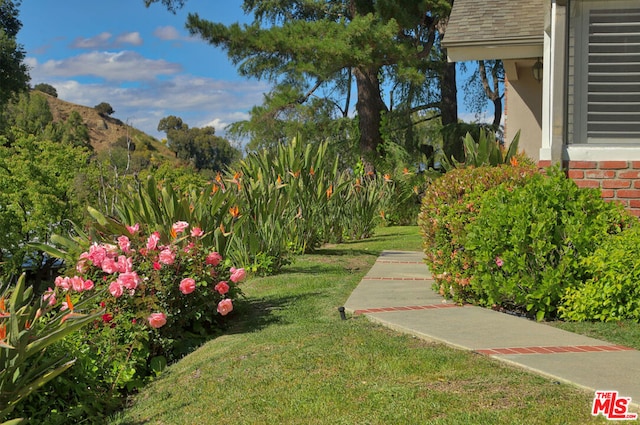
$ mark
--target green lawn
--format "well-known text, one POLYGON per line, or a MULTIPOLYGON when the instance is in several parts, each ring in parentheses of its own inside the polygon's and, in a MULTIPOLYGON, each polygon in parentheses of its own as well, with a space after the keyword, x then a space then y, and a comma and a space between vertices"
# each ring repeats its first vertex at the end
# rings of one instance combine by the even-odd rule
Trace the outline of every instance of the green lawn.
POLYGON ((242 286, 247 298, 231 315, 232 323, 227 332, 172 366, 157 380, 135 397, 130 408, 111 419, 111 425, 172 424, 376 424, 576 424, 605 422, 590 416, 592 394, 505 365, 489 358, 400 334, 372 323, 361 315, 342 322, 337 311, 373 263, 382 249, 420 250, 421 242, 417 227, 381 229, 373 239, 326 247, 311 255, 302 256, 277 276, 251 279, 242 286))

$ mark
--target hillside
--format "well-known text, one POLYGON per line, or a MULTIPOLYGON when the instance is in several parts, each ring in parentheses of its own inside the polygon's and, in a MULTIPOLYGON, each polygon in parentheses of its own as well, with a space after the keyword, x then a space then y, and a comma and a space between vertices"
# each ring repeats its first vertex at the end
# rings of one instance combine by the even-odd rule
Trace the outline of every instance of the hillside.
POLYGON ((97 153, 104 151, 115 145, 118 140, 122 139, 126 140, 127 136, 134 142, 136 151, 150 151, 150 156, 156 156, 160 159, 168 160, 173 162, 176 161, 174 153, 167 148, 163 143, 141 131, 124 123, 120 120, 115 118, 102 116, 92 107, 83 106, 65 101, 42 92, 37 92, 47 98, 54 121, 65 121, 74 110, 82 117, 89 130, 91 144, 97 153))

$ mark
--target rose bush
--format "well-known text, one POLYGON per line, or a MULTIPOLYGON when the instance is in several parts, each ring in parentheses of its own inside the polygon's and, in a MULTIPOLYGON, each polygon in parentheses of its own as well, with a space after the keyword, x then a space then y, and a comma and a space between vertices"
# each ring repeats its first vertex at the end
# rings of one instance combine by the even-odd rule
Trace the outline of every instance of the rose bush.
MULTIPOLYGON (((200 241, 206 233, 198 227, 191 227, 186 221, 177 221, 164 235, 160 232, 145 232, 144 225, 136 224, 126 227, 126 234, 115 237, 113 243, 93 243, 87 251, 81 253, 75 268, 75 276, 56 279, 56 286, 66 289, 71 287, 80 289, 95 285, 107 287, 111 296, 101 301, 106 311, 100 326, 110 329, 125 327, 134 333, 141 333, 134 340, 144 341, 150 356, 163 356, 168 360, 175 358, 184 351, 181 346, 185 340, 202 338, 216 333, 220 325, 221 317, 233 310, 233 300, 239 293, 237 285, 247 277, 244 269, 231 267, 217 251, 207 249, 200 241)), ((116 335, 120 332, 113 330, 116 335)))

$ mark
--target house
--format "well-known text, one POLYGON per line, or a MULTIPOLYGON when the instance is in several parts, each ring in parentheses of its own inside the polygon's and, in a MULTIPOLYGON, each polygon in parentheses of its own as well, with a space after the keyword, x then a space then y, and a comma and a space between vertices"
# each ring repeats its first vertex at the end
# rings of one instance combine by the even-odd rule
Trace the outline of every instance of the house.
POLYGON ((516 131, 521 130, 521 148, 542 167, 560 163, 580 187, 600 187, 603 198, 620 201, 633 213, 640 216, 640 0, 511 0, 507 2, 495 0, 455 0, 443 43, 451 62, 497 59, 503 60, 506 75, 505 90, 505 140, 511 140, 516 131))

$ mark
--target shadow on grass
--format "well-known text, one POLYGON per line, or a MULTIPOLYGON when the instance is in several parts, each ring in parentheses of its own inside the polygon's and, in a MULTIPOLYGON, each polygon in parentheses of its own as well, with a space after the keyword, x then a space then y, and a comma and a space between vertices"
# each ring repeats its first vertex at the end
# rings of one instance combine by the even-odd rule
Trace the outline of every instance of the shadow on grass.
POLYGON ((310 292, 293 296, 277 296, 245 299, 241 301, 238 301, 236 310, 238 314, 238 319, 233 321, 231 325, 222 332, 225 334, 236 334, 256 332, 268 327, 276 324, 281 325, 291 323, 286 314, 279 314, 279 312, 285 310, 289 307, 303 303, 307 300, 321 295, 316 292, 310 292))
POLYGON ((355 256, 359 255, 368 256, 378 257, 381 251, 377 250, 354 249, 346 248, 342 249, 330 248, 321 248, 317 250, 311 255, 341 256, 355 256))

